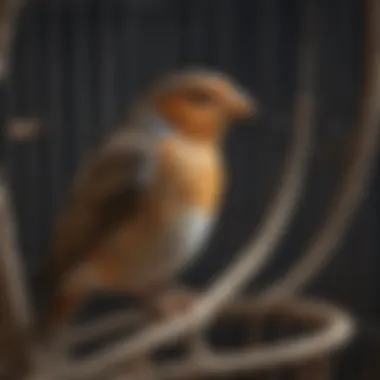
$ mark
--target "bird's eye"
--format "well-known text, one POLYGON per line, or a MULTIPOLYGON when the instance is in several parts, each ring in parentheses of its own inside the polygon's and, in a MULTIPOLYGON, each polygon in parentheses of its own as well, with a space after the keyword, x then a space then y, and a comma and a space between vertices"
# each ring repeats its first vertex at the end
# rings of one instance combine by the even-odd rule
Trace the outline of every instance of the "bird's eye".
POLYGON ((189 101, 195 104, 204 106, 205 105, 209 105, 213 103, 213 99, 211 95, 203 91, 196 90, 192 90, 187 92, 186 97, 189 101))

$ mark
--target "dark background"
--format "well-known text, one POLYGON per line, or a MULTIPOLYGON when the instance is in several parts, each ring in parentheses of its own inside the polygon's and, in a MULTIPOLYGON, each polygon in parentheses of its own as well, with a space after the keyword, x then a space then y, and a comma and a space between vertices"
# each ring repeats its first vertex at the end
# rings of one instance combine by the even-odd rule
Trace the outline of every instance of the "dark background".
MULTIPOLYGON (((61 206, 79 159, 105 135, 121 122, 130 102, 151 79, 174 68, 190 66, 204 66, 230 72, 252 91, 262 104, 263 112, 256 124, 233 129, 226 142, 225 150, 230 173, 231 183, 223 214, 213 240, 201 261, 184 278, 193 285, 204 286, 227 264, 255 230, 279 181, 284 157, 292 132, 292 107, 296 81, 297 55, 301 16, 301 0, 142 0, 74 1, 30 0, 27 9, 22 13, 14 47, 8 99, 8 118, 38 118, 42 131, 37 139, 25 142, 7 141, 6 148, 9 174, 12 182, 23 255, 30 275, 37 272, 44 259, 52 220, 61 206)), ((323 220, 333 191, 339 180, 349 147, 350 131, 354 128, 360 87, 363 40, 362 3, 358 0, 319 0, 321 27, 321 53, 319 91, 318 128, 306 190, 290 232, 278 251, 275 260, 249 288, 256 290, 284 273, 301 253, 312 233, 323 220)), ((363 371, 368 370, 380 352, 376 322, 378 316, 379 264, 376 230, 377 208, 375 194, 378 187, 376 178, 334 260, 309 287, 308 291, 327 298, 352 311, 358 319, 359 334, 355 342, 341 359, 341 379, 370 379, 363 371)), ((380 372, 372 378, 380 378, 380 372)))

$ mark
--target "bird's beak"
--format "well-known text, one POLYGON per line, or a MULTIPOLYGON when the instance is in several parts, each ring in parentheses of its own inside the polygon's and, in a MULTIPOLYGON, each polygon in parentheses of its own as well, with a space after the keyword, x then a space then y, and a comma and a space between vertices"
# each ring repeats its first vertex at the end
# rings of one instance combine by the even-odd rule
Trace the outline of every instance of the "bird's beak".
POLYGON ((256 101, 253 97, 249 95, 239 91, 236 95, 232 100, 230 110, 231 108, 231 115, 232 119, 238 122, 245 121, 251 119, 258 114, 258 105, 256 101))

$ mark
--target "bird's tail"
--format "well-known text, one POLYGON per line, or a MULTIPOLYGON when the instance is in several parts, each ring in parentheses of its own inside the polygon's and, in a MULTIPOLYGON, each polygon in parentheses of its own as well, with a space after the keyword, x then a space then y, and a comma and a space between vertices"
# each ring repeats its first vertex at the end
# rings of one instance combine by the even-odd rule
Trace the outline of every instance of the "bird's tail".
POLYGON ((42 342, 47 340, 69 322, 79 304, 80 304, 87 293, 79 290, 74 292, 67 289, 63 286, 58 278, 48 275, 41 274, 35 277, 36 294, 39 294, 39 299, 35 299, 38 306, 38 318, 36 318, 36 328, 38 337, 42 342))

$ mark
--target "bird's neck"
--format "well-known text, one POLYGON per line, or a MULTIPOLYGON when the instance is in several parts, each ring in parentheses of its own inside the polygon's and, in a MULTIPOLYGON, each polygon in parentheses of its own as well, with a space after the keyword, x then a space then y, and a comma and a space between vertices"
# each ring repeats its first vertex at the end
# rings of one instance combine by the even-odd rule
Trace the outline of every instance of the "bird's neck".
POLYGON ((170 122, 153 110, 147 109, 140 113, 138 118, 138 122, 133 124, 137 125, 143 130, 159 138, 170 138, 172 137, 181 139, 195 144, 204 145, 220 145, 216 139, 210 139, 202 138, 203 136, 192 135, 186 133, 182 133, 180 129, 171 124, 170 122))
POLYGON ((151 111, 146 113, 142 119, 140 127, 147 131, 147 132, 152 133, 160 138, 164 138, 174 136, 178 134, 175 128, 167 121, 155 112, 151 111))

